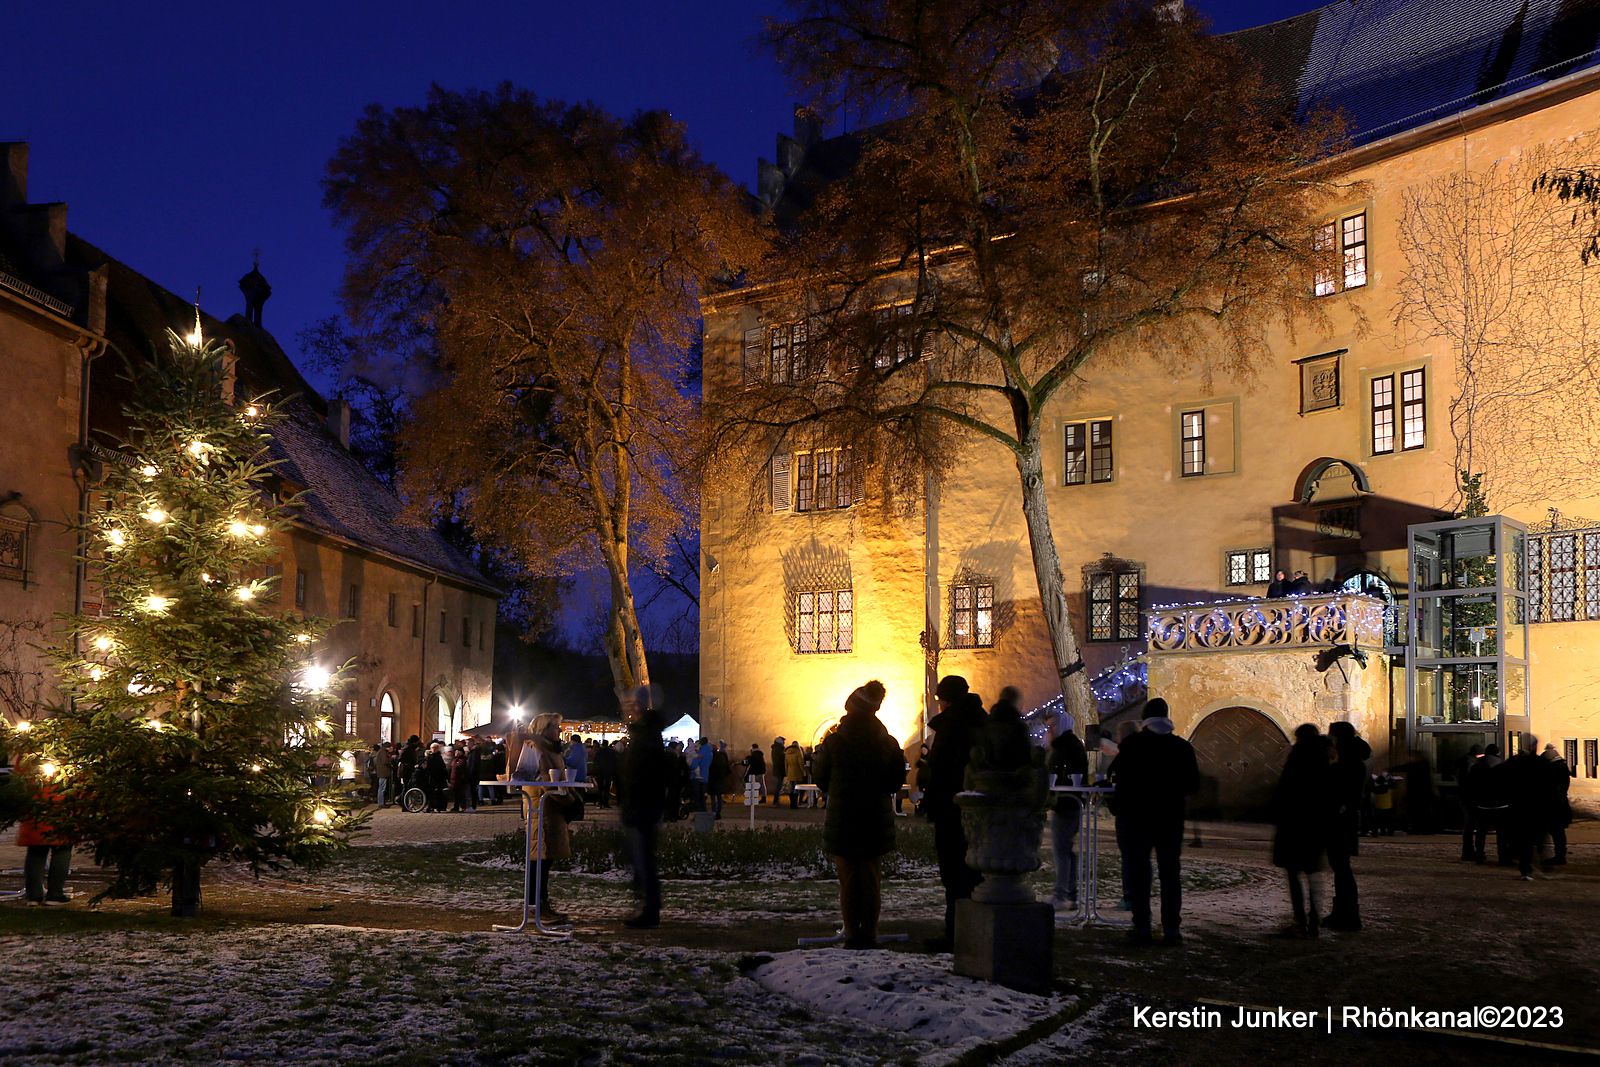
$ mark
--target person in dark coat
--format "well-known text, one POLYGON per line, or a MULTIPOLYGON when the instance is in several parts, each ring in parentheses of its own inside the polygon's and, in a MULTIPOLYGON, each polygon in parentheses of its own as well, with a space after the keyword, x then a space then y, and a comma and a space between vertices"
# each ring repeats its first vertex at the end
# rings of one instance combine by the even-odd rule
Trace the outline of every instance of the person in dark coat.
POLYGON ((1533 865, 1555 813, 1558 795, 1564 802, 1566 793, 1556 778, 1556 767, 1538 754, 1538 737, 1523 733, 1521 750, 1495 770, 1504 784, 1505 797, 1508 803, 1507 821, 1509 828, 1510 847, 1518 865, 1523 880, 1532 880, 1533 865))
POLYGON ((1503 763, 1498 744, 1489 744, 1481 757, 1469 771, 1468 786, 1474 805, 1474 824, 1473 857, 1478 864, 1487 863, 1486 846, 1488 832, 1495 831, 1497 848, 1497 862, 1508 863, 1504 823, 1508 810, 1503 781, 1496 769, 1503 763))
POLYGON ((991 707, 983 745, 987 752, 990 766, 997 770, 1013 770, 1027 765, 1031 762, 1032 738, 1021 716, 1019 705, 1021 694, 1017 688, 1009 686, 1002 690, 999 700, 991 707))
POLYGON ((1371 755, 1370 745, 1359 737, 1353 724, 1341 721, 1332 724, 1329 729, 1334 761, 1331 768, 1332 809, 1327 823, 1326 852, 1333 878, 1333 898, 1331 911, 1323 923, 1326 928, 1343 931, 1355 931, 1361 928, 1358 888, 1351 861, 1358 854, 1363 796, 1367 783, 1367 760, 1371 755))
MULTIPOLYGON (((1076 839, 1079 829, 1081 806, 1079 799, 1071 793, 1059 793, 1051 814, 1051 831, 1055 868, 1055 882, 1052 902, 1056 910, 1072 910, 1078 902, 1076 839)), ((1063 711, 1057 716, 1053 727, 1054 735, 1050 747, 1050 768, 1058 786, 1071 785, 1071 775, 1088 775, 1088 761, 1086 749, 1074 731, 1075 724, 1071 715, 1063 711)))
POLYGON ((774 739, 770 751, 770 761, 767 766, 772 778, 771 799, 774 807, 779 804, 786 777, 786 739, 780 736, 774 739))
POLYGON ((652 687, 641 686, 625 700, 623 710, 629 729, 628 744, 619 765, 618 798, 620 820, 623 827, 633 874, 633 890, 640 907, 639 913, 623 921, 625 926, 636 929, 654 928, 659 925, 661 891, 656 862, 656 844, 669 778, 674 772, 662 738, 662 730, 666 724, 656 709, 652 687))
POLYGON ((734 786, 732 765, 727 752, 727 745, 725 741, 719 741, 712 755, 709 779, 710 803, 716 819, 721 819, 725 795, 735 791, 734 786))
POLYGON ((1273 581, 1269 584, 1265 596, 1270 599, 1282 598, 1287 595, 1289 582, 1286 573, 1282 570, 1277 570, 1273 581))
POLYGON ((1131 905, 1133 924, 1129 937, 1134 944, 1152 943, 1150 896, 1152 885, 1151 852, 1155 853, 1161 884, 1161 913, 1164 945, 1182 941, 1180 867, 1186 798, 1199 789, 1198 763, 1192 744, 1175 734, 1165 700, 1158 697, 1147 702, 1142 729, 1123 740, 1108 772, 1114 780, 1113 806, 1123 847, 1124 887, 1131 905))
POLYGON ((935 691, 940 710, 927 724, 935 735, 929 751, 929 770, 924 809, 934 826, 934 841, 946 902, 944 936, 926 944, 931 951, 953 951, 956 900, 969 899, 983 877, 965 863, 968 847, 959 809, 953 797, 964 788, 964 777, 974 744, 982 738, 988 724, 981 697, 970 692, 966 679, 952 674, 940 680, 935 691))
POLYGON ((1541 756, 1550 763, 1552 779, 1550 784, 1551 808, 1549 815, 1548 832, 1552 840, 1552 858, 1545 866, 1546 871, 1565 866, 1567 862, 1567 849, 1566 828, 1571 825, 1572 817, 1569 795, 1572 772, 1565 760, 1552 744, 1547 744, 1541 756))
POLYGON ((1478 761, 1482 758, 1484 750, 1481 744, 1472 744, 1465 755, 1458 760, 1455 769, 1457 788, 1457 799, 1462 811, 1461 861, 1472 861, 1476 858, 1473 845, 1475 827, 1475 812, 1470 783, 1471 772, 1478 761))
POLYGON ((428 802, 426 810, 430 812, 445 812, 449 788, 449 768, 445 760, 442 743, 436 741, 430 747, 424 763, 425 771, 425 790, 428 802))
POLYGON ((745 781, 755 780, 758 784, 761 798, 765 797, 766 787, 765 783, 766 769, 765 758, 758 745, 752 744, 750 752, 742 762, 745 769, 745 781))
POLYGON ((1284 595, 1295 596, 1308 594, 1311 590, 1311 584, 1308 577, 1304 571, 1296 571, 1285 588, 1284 595))
POLYGON ((1407 762, 1396 769, 1403 775, 1406 784, 1405 799, 1408 834, 1416 836, 1430 835, 1439 832, 1439 820, 1432 765, 1420 752, 1412 752, 1407 762))
POLYGON ((1274 865, 1285 870, 1294 920, 1287 935, 1300 938, 1317 938, 1319 925, 1319 897, 1316 873, 1321 871, 1328 828, 1337 790, 1331 770, 1329 743, 1311 723, 1296 728, 1295 741, 1287 757, 1273 796, 1275 830, 1272 853, 1274 865))
POLYGON ((598 808, 610 808, 613 784, 616 777, 618 763, 616 750, 609 741, 601 741, 595 751, 592 770, 595 782, 594 794, 598 808))
POLYGON ((824 828, 824 848, 834 858, 838 872, 845 948, 875 949, 881 902, 881 857, 897 847, 892 800, 904 779, 905 766, 903 750, 876 716, 886 693, 882 683, 874 679, 852 692, 845 702, 846 715, 823 739, 814 762, 815 783, 828 798, 824 828))

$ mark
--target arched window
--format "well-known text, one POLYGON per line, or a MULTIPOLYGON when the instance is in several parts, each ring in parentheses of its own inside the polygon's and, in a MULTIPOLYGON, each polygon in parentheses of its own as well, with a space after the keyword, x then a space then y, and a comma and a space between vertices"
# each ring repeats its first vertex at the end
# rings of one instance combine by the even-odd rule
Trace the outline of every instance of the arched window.
POLYGON ((447 741, 453 739, 451 705, 443 693, 435 695, 436 707, 436 731, 445 735, 447 741))
POLYGON ((396 709, 392 695, 386 692, 380 697, 380 741, 393 742, 395 738, 394 724, 396 709))

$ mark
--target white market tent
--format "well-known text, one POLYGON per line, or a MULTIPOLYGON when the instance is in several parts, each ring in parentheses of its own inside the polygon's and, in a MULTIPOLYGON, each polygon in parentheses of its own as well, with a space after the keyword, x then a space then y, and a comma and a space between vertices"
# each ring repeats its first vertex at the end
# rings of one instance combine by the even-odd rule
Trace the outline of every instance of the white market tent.
POLYGON ((677 740, 688 742, 692 740, 697 741, 701 735, 700 726, 692 717, 686 714, 677 721, 663 730, 663 738, 668 741, 677 740))

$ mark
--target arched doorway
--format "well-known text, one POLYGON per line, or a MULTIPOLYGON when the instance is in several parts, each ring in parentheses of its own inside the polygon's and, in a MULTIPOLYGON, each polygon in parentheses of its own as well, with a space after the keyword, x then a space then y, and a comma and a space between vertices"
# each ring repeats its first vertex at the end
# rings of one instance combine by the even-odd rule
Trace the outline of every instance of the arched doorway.
POLYGON ((395 741, 395 724, 396 706, 393 697, 390 693, 384 692, 380 700, 380 741, 391 742, 395 741))
POLYGON ((446 743, 454 741, 461 728, 460 709, 459 703, 453 705, 445 692, 434 693, 435 725, 435 732, 442 735, 446 743))
POLYGON ((1192 737, 1201 776, 1201 788, 1192 805, 1193 814, 1200 817, 1252 820, 1263 820, 1270 816, 1271 799, 1289 743, 1281 729, 1261 712, 1245 707, 1226 707, 1210 714, 1197 726, 1192 737))

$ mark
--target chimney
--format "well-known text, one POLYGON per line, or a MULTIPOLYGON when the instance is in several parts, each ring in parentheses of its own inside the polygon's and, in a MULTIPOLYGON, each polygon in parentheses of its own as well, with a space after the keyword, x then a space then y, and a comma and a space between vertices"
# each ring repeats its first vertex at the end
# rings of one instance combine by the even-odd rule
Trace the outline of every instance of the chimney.
POLYGON ((29 147, 27 142, 0 142, 0 210, 6 210, 26 204, 29 147))
POLYGON ((328 408, 327 422, 330 429, 337 438, 342 446, 348 449, 350 442, 351 407, 348 401, 343 399, 334 399, 329 401, 328 408))

